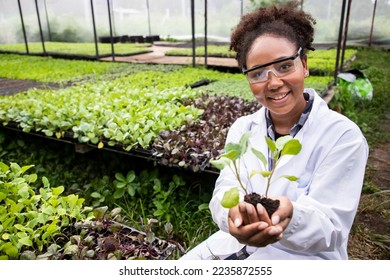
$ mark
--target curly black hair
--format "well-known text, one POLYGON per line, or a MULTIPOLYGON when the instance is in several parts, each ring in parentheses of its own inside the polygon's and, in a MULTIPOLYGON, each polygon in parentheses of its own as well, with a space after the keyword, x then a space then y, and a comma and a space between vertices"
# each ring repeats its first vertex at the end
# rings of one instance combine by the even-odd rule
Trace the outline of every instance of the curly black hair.
POLYGON ((303 51, 301 55, 305 55, 307 50, 314 50, 312 44, 314 36, 314 25, 317 21, 309 14, 308 14, 298 7, 299 3, 295 1, 290 1, 283 5, 273 5, 267 8, 261 7, 257 10, 247 14, 242 17, 239 23, 233 31, 231 36, 230 49, 236 52, 236 59, 240 69, 246 68, 246 64, 247 54, 256 38, 264 34, 271 34, 288 39, 298 47, 302 47, 303 51))

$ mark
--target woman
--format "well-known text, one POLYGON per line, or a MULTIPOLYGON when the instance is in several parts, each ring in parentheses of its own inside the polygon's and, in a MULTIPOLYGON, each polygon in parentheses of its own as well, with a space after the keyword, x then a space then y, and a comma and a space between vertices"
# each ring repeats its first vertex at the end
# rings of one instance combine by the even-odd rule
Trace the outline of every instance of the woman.
MULTIPOLYGON (((237 54, 238 65, 247 77, 251 90, 256 98, 263 106, 258 112, 238 119, 230 128, 226 142, 238 142, 244 132, 251 131, 249 146, 268 154, 268 150, 264 135, 275 139, 284 135, 290 135, 301 142, 303 148, 299 154, 280 163, 273 178, 283 175, 294 175, 300 179, 296 183, 281 179, 271 185, 268 196, 280 200, 280 206, 271 218, 259 203, 256 207, 244 202, 231 209, 222 208, 221 202, 224 192, 238 184, 233 174, 228 168, 222 170, 217 181, 210 207, 214 221, 218 224, 220 230, 188 253, 181 259, 348 259, 347 250, 348 237, 358 206, 368 154, 368 147, 366 141, 359 128, 347 118, 329 109, 327 105, 313 89, 305 89, 304 80, 309 74, 306 54, 307 50, 314 50, 312 46, 315 20, 299 8, 297 3, 290 2, 286 5, 260 9, 243 17, 231 36, 231 47, 237 54)), ((259 160, 247 152, 241 160, 241 168, 243 175, 262 168, 259 160)), ((265 194, 265 179, 260 176, 255 176, 249 181, 250 191, 265 194)))

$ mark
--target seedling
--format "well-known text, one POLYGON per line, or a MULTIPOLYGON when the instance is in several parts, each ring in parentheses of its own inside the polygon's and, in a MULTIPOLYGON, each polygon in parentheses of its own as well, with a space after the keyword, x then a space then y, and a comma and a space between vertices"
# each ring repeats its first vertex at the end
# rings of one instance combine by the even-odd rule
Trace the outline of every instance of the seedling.
MULTIPOLYGON (((238 143, 228 143, 225 148, 225 152, 220 155, 218 159, 210 161, 213 166, 220 170, 229 167, 237 179, 239 186, 245 191, 244 201, 251 203, 255 206, 260 203, 265 207, 270 217, 279 206, 279 200, 273 200, 268 198, 268 192, 270 187, 273 182, 281 178, 287 179, 291 181, 296 181, 299 179, 295 176, 289 175, 284 175, 272 180, 275 171, 282 157, 288 155, 297 155, 301 150, 302 146, 299 140, 295 139, 288 135, 279 138, 275 141, 274 141, 266 135, 265 139, 274 163, 271 169, 268 166, 268 162, 265 156, 261 151, 251 148, 251 152, 259 159, 262 164, 263 170, 252 170, 245 185, 242 178, 240 176, 240 161, 243 155, 247 152, 248 142, 251 132, 244 133, 238 143), (247 186, 254 175, 261 175, 267 179, 266 191, 263 197, 255 193, 249 193, 247 186), (273 206, 269 207, 270 201, 273 206)), ((231 208, 237 205, 240 200, 238 187, 234 187, 227 191, 226 191, 221 202, 222 206, 226 208, 231 208)))

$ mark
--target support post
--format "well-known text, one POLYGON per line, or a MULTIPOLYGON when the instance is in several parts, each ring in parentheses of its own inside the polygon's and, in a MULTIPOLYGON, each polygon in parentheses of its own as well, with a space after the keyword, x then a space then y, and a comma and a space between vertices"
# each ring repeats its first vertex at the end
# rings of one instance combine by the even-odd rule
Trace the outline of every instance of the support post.
POLYGON ((342 9, 340 19, 339 33, 336 58, 336 63, 334 73, 334 82, 337 83, 337 76, 339 72, 339 61, 341 44, 343 31, 344 20, 345 12, 346 0, 343 0, 342 7, 342 9))
POLYGON ((114 43, 113 40, 113 32, 112 28, 111 15, 110 0, 107 0, 108 17, 109 19, 110 36, 111 49, 112 53, 112 60, 115 61, 114 43))
POLYGON ((100 59, 99 58, 98 43, 98 41, 96 29, 95 17, 94 13, 94 9, 93 0, 90 0, 91 8, 92 20, 93 26, 94 38, 95 46, 96 56, 96 60, 100 59))
POLYGON ((44 38, 42 28, 40 17, 38 5, 38 0, 35 0, 35 4, 36 8, 37 16, 39 28, 41 40, 42 43, 43 53, 45 56, 47 55, 45 47, 44 38))
POLYGON ((207 31, 208 27, 207 22, 208 24, 208 12, 207 14, 208 9, 207 8, 208 4, 207 0, 204 1, 205 11, 205 28, 204 43, 205 59, 204 63, 206 68, 207 68, 208 60, 207 62, 208 54, 208 49, 207 51, 208 44, 207 31))
POLYGON ((369 39, 369 43, 368 46, 371 47, 372 43, 373 30, 374 26, 375 14, 376 12, 377 0, 374 0, 374 5, 372 18, 371 27, 369 39))
POLYGON ((352 0, 348 0, 347 14, 346 17, 344 32, 343 44, 342 49, 341 60, 340 67, 340 71, 343 71, 344 60, 346 44, 348 35, 348 30, 350 14, 352 0))
POLYGON ((18 0, 19 13, 20 13, 22 27, 23 33, 25 44, 26 49, 26 53, 29 54, 29 50, 28 43, 27 39, 25 26, 23 16, 20 0, 18 0))
POLYGON ((192 35, 192 66, 195 67, 195 54, 196 52, 195 47, 196 49, 195 40, 195 9, 194 0, 191 0, 191 17, 192 35))
POLYGON ((45 11, 46 19, 47 26, 48 30, 48 40, 51 41, 52 41, 51 35, 51 31, 49 19, 48 15, 47 6, 46 0, 44 0, 45 11))
POLYGON ((147 11, 148 15, 147 14, 148 18, 148 28, 149 36, 151 36, 151 28, 150 15, 150 11, 149 0, 146 0, 147 11))

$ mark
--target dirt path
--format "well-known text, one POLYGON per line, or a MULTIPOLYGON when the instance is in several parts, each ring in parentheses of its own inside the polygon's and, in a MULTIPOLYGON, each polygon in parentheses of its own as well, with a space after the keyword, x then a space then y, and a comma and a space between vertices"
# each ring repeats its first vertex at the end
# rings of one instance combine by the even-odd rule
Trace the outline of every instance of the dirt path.
MULTIPOLYGON (((370 151, 370 154, 368 164, 368 175, 370 180, 377 186, 382 190, 390 190, 390 143, 382 143, 370 151)), ((384 116, 384 117, 381 121, 381 125, 383 130, 389 132, 390 130, 390 110, 384 116)))
MULTIPOLYGON (((127 56, 116 56, 114 61, 122 62, 145 63, 168 64, 177 64, 192 65, 193 60, 192 56, 166 56, 165 53, 167 51, 176 48, 175 44, 168 45, 164 45, 154 44, 151 48, 152 52, 137 55, 127 56)), ((231 58, 207 57, 207 65, 210 66, 229 67, 235 69, 237 68, 237 63, 235 59, 231 58)), ((205 65, 205 57, 195 57, 195 65, 205 65)), ((112 61, 112 57, 105 58, 100 59, 106 61, 112 61)))
MULTIPOLYGON (((368 160, 365 177, 365 181, 371 183, 366 188, 371 186, 377 192, 362 194, 357 214, 350 237, 348 246, 350 258, 363 260, 390 259, 390 250, 388 250, 390 243, 389 239, 390 235, 389 203, 390 179, 390 142, 384 142, 371 149, 368 160)), ((390 132, 390 111, 386 113, 381 121, 383 131, 390 132)))

